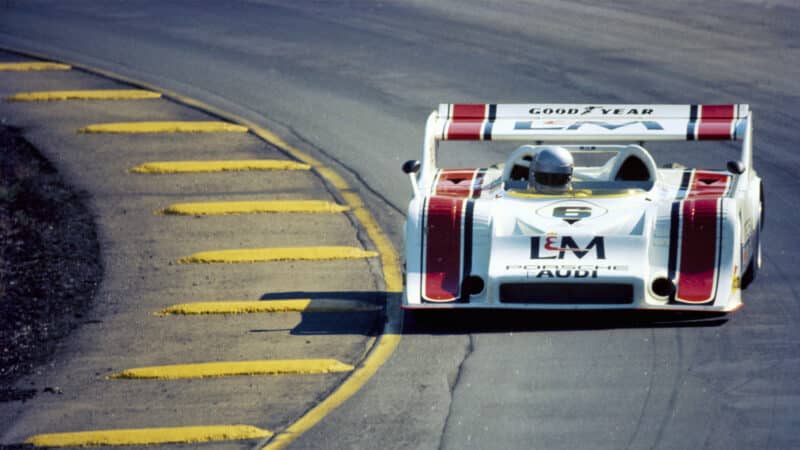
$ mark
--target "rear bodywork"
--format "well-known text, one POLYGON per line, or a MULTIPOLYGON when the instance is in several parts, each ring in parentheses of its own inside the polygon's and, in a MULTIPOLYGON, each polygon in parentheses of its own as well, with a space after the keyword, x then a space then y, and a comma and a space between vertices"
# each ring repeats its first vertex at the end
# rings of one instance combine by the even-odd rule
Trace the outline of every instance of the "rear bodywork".
POLYGON ((407 308, 648 309, 693 310, 727 312, 740 307, 743 272, 757 264, 762 205, 761 182, 752 166, 752 118, 746 105, 443 105, 428 118, 422 161, 411 173, 413 192, 405 228, 406 283, 403 304, 407 308), (742 140, 742 150, 734 170, 720 171, 679 168, 659 168, 642 144, 655 140, 742 140), (594 166, 576 165, 572 190, 560 195, 538 193, 528 187, 526 164, 542 144, 560 144, 576 155, 599 153, 612 155, 607 162, 594 166), (436 166, 438 142, 444 140, 505 140, 525 143, 494 167, 445 170, 436 166))

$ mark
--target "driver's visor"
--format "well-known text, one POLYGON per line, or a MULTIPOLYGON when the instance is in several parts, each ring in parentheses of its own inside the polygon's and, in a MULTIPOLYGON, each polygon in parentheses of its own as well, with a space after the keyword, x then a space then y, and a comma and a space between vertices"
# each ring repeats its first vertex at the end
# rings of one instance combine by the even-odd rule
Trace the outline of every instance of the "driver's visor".
POLYGON ((538 172, 534 174, 536 183, 547 186, 561 186, 565 185, 569 182, 571 178, 571 174, 562 174, 544 173, 538 172))

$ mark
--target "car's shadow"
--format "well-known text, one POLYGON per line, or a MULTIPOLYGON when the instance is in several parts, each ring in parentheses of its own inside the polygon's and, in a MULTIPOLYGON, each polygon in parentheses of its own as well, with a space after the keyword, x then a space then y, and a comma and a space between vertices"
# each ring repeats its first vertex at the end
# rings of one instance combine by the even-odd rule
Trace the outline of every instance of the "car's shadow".
MULTIPOLYGON (((728 319, 727 315, 720 313, 710 313, 655 311, 579 311, 462 309, 458 310, 428 310, 400 311, 403 322, 402 334, 423 334, 436 335, 510 332, 563 331, 645 328, 690 327, 714 327, 723 325, 728 319)), ((302 313, 300 323, 290 331, 296 335, 317 335, 360 334, 370 336, 380 335, 384 325, 383 310, 355 312, 302 313)), ((402 295, 376 291, 342 291, 316 292, 297 291, 265 294, 260 298, 264 301, 305 298, 316 300, 353 300, 378 306, 393 305, 390 310, 397 311, 402 295)))
POLYGON ((262 295, 259 300, 267 301, 272 300, 301 299, 322 300, 326 299, 339 300, 352 300, 362 302, 373 303, 381 306, 385 303, 388 293, 381 291, 318 291, 314 292, 304 291, 290 291, 292 292, 270 293, 262 295))
MULTIPOLYGON (((301 320, 299 324, 290 330, 292 335, 355 335, 376 336, 380 334, 384 325, 383 308, 387 300, 387 293, 378 291, 325 291, 321 292, 293 291, 294 292, 272 293, 262 295, 260 299, 264 301, 295 299, 328 300, 351 300, 374 305, 378 308, 371 311, 349 312, 301 313, 301 320)), ((255 329, 250 332, 266 332, 275 330, 263 330, 255 329)))

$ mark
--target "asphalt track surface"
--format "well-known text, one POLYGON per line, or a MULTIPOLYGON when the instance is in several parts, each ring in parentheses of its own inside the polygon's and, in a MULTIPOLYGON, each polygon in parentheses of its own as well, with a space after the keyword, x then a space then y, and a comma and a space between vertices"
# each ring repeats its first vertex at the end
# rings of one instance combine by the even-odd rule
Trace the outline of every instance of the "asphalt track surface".
MULTIPOLYGON (((749 103, 755 113, 754 165, 764 179, 767 203, 763 269, 754 285, 745 292, 745 308, 726 319, 687 323, 665 323, 639 316, 476 313, 434 316, 429 322, 408 324, 400 348, 364 389, 293 444, 295 448, 791 448, 800 447, 800 328, 798 243, 800 213, 795 200, 800 191, 797 128, 800 91, 799 6, 789 1, 634 2, 628 0, 595 2, 268 2, 78 2, 6 1, 0 5, 0 44, 105 68, 197 98, 260 123, 340 170, 361 193, 400 249, 403 213, 410 190, 399 166, 406 159, 418 158, 425 116, 440 102, 709 103, 749 103)), ((729 145, 713 145, 706 152, 674 145, 655 155, 657 162, 677 161, 718 168, 737 151, 729 145)), ((449 161, 454 167, 500 155, 464 145, 449 161)))

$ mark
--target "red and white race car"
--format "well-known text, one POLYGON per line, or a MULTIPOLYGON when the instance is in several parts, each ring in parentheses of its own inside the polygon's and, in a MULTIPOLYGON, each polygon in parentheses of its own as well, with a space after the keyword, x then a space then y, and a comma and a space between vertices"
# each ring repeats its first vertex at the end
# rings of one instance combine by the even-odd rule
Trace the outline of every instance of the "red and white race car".
POLYGON ((408 161, 402 169, 410 175, 413 191, 405 227, 406 281, 403 308, 661 309, 730 312, 742 306, 741 291, 752 282, 761 263, 760 231, 763 224, 763 185, 752 165, 752 115, 747 105, 443 104, 428 117, 421 161, 408 161), (676 167, 659 168, 645 146, 645 141, 741 140, 741 155, 727 164, 727 170, 707 170, 676 167), (442 169, 436 165, 440 141, 515 141, 506 160, 485 168, 442 169))

